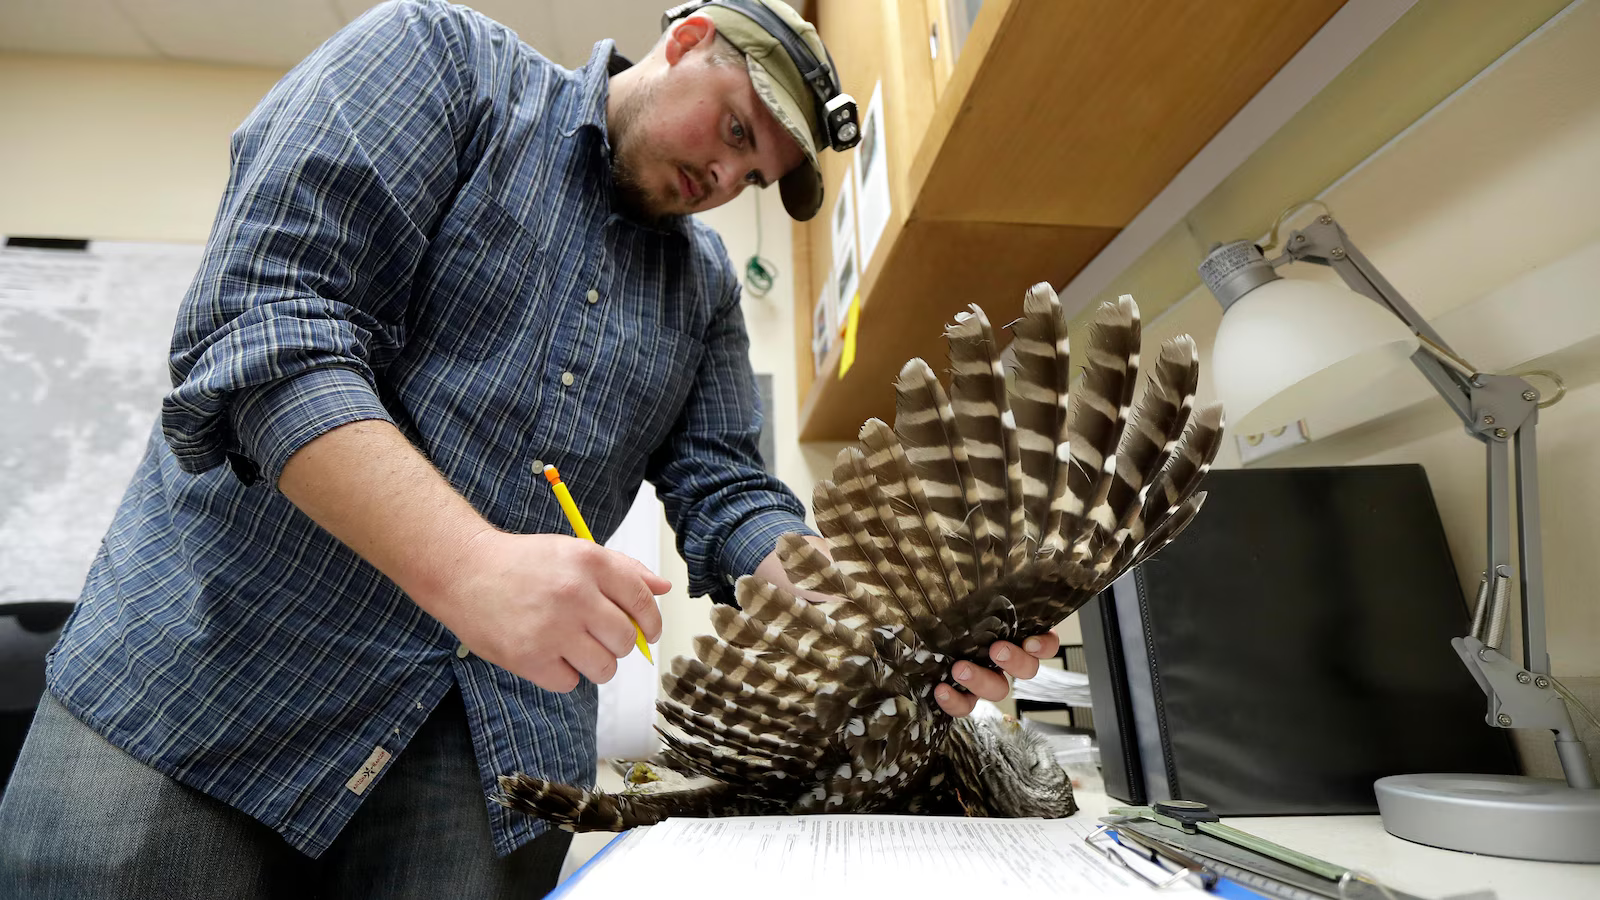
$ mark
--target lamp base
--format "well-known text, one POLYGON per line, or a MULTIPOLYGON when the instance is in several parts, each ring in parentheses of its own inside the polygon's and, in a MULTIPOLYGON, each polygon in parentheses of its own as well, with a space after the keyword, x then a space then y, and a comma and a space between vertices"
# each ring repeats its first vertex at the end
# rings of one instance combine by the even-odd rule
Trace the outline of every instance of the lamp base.
POLYGON ((1506 775, 1456 774, 1412 774, 1382 777, 1374 783, 1382 823, 1389 833, 1407 840, 1440 848, 1508 858, 1564 862, 1600 863, 1600 790, 1572 788, 1560 780, 1506 775))

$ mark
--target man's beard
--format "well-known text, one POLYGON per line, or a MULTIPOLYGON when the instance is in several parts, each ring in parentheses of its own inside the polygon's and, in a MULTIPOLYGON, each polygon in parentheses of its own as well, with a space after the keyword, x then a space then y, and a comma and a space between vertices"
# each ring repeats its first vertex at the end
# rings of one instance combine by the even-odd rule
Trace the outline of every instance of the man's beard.
POLYGON ((616 204, 622 212, 649 223, 656 223, 668 214, 660 212, 661 205, 638 175, 645 150, 644 135, 639 132, 642 115, 655 91, 657 85, 645 84, 620 104, 614 113, 611 128, 612 149, 610 167, 616 204))
POLYGON ((660 217, 654 210, 648 190, 637 178, 632 168, 619 150, 613 153, 610 169, 613 182, 615 204, 622 213, 648 223, 655 223, 660 217))

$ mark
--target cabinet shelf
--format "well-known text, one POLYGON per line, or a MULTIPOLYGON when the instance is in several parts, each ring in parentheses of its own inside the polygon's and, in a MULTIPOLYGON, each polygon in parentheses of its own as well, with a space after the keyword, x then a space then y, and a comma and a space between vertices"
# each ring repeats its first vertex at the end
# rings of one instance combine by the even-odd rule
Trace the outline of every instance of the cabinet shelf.
MULTIPOLYGON (((1151 0, 1109 3, 1098 0, 986 0, 954 67, 934 66, 926 36, 939 0, 821 0, 812 13, 844 76, 844 87, 864 105, 876 82, 883 81, 892 206, 889 224, 862 276, 857 358, 843 379, 838 376, 838 342, 823 367, 813 368, 809 342, 811 305, 832 264, 829 204, 815 220, 795 227, 801 441, 852 440, 867 417, 892 421, 895 377, 906 360, 919 355, 941 373, 947 368, 942 325, 971 302, 981 304, 997 328, 1018 316, 1026 288, 1041 280, 1062 287, 1110 241, 1339 8, 1344 0, 1151 0)), ((825 153, 824 176, 834 198, 849 160, 825 153)))

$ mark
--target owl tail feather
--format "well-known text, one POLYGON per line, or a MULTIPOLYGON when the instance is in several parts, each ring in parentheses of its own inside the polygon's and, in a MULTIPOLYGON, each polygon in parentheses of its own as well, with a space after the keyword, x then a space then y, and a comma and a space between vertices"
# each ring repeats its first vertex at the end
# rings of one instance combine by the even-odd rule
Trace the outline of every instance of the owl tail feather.
POLYGON ((518 773, 499 777, 500 792, 491 798, 505 807, 541 818, 564 830, 576 832, 607 831, 620 832, 636 826, 654 824, 670 817, 703 818, 774 813, 773 803, 738 792, 734 786, 719 783, 697 788, 653 793, 617 793, 595 792, 518 773))

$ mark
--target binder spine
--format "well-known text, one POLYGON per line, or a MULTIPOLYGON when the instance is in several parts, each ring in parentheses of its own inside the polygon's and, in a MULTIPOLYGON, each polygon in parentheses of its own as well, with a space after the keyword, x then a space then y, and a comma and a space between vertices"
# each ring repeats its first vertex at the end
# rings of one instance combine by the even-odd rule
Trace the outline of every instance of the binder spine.
POLYGON ((1132 573, 1136 592, 1139 626, 1144 636, 1145 663, 1148 667, 1153 710, 1162 766, 1164 770, 1168 799, 1183 799, 1168 723, 1166 702, 1163 696, 1162 675, 1158 658, 1157 643, 1153 632, 1150 605, 1148 599, 1148 584, 1141 566, 1132 573))
POLYGON ((1113 593, 1108 589, 1078 611, 1089 678, 1096 736, 1101 758, 1102 777, 1107 795, 1137 805, 1149 803, 1144 788, 1137 737, 1133 730, 1131 706, 1113 593))

